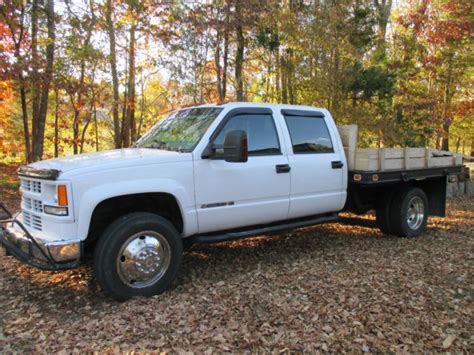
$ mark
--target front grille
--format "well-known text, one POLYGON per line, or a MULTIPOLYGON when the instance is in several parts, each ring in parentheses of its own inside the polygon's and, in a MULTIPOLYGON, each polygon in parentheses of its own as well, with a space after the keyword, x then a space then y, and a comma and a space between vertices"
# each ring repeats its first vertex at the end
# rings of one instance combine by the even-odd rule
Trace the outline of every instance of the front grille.
POLYGON ((32 211, 42 213, 43 211, 43 206, 41 201, 39 200, 34 199, 26 197, 23 197, 23 208, 32 211))
POLYGON ((41 182, 37 181, 29 180, 25 179, 21 179, 21 188, 25 191, 41 194, 41 182))
POLYGON ((30 180, 30 179, 21 178, 21 188, 23 192, 28 194, 22 196, 22 203, 23 221, 26 226, 35 230, 42 231, 42 217, 37 213, 43 213, 43 205, 41 200, 34 198, 35 195, 30 194, 36 194, 40 195, 42 191, 42 183, 39 181, 30 180))
POLYGON ((23 210, 23 221, 25 225, 29 227, 37 230, 40 231, 42 230, 42 221, 41 217, 33 214, 27 211, 23 210))

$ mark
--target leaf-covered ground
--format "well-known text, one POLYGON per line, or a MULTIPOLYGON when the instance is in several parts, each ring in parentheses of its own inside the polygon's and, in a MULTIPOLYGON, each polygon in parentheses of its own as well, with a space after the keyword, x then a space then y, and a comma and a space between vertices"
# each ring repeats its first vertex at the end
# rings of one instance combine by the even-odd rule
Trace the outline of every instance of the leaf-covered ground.
POLYGON ((473 288, 474 250, 474 199, 454 199, 449 202, 447 218, 432 218, 427 233, 421 238, 410 240, 381 235, 374 227, 374 218, 347 216, 342 223, 308 228, 272 237, 261 237, 209 246, 195 246, 184 255, 184 262, 177 282, 170 291, 150 299, 138 298, 125 303, 118 303, 104 296, 97 286, 90 267, 86 265, 76 270, 55 273, 38 271, 23 265, 10 257, 0 258, 0 352, 63 351, 107 350, 118 351, 229 351, 234 352, 267 350, 286 351, 302 350, 328 352, 354 351, 375 352, 431 351, 474 352, 473 288))

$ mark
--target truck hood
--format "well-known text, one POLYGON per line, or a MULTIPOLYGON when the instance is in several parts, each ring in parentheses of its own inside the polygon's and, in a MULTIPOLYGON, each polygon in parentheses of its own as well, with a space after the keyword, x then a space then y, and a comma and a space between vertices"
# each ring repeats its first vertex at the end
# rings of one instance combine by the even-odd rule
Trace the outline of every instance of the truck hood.
POLYGON ((120 149, 91 153, 82 154, 36 162, 28 165, 28 168, 39 169, 43 170, 50 169, 59 171, 61 176, 66 173, 73 173, 78 172, 82 173, 89 172, 93 172, 101 170, 137 166, 148 164, 155 164, 192 160, 192 153, 182 153, 155 149, 135 148, 128 148, 126 149, 120 149))

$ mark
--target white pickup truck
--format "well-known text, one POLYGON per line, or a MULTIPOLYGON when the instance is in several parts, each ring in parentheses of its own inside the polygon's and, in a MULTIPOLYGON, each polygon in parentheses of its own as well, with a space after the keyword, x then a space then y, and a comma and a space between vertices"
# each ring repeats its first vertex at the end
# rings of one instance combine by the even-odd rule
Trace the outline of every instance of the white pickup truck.
POLYGON ((345 210, 361 214, 375 208, 378 224, 383 232, 405 237, 416 237, 424 231, 429 215, 444 215, 447 175, 461 173, 462 165, 378 171, 349 171, 342 140, 330 113, 325 109, 290 105, 239 103, 229 103, 220 105, 203 105, 174 111, 158 123, 132 148, 86 154, 37 162, 20 168, 22 211, 13 215, 3 207, 6 216, 1 222, 0 241, 11 255, 33 266, 44 269, 56 270, 77 267, 87 252, 93 252, 95 274, 102 288, 118 301, 138 295, 150 296, 161 293, 170 287, 180 267, 184 244, 191 242, 218 242, 328 222, 337 221, 339 212, 345 210))

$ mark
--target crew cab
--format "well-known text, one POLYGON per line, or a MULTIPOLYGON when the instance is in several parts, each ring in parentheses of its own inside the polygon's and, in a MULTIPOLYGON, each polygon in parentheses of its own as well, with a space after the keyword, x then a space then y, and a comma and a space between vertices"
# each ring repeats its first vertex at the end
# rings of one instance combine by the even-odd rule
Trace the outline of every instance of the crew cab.
POLYGON ((148 296, 158 294, 169 288, 176 276, 182 259, 183 246, 192 242, 217 242, 323 223, 337 221, 339 212, 346 210, 362 214, 375 208, 378 224, 383 232, 404 237, 416 237, 425 230, 428 215, 444 215, 447 175, 461 174, 461 165, 369 171, 349 170, 343 143, 336 124, 327 109, 289 105, 245 103, 229 103, 216 105, 204 105, 175 110, 158 122, 132 148, 112 150, 41 161, 18 168, 22 198, 21 211, 14 215, 4 208, 7 218, 3 219, 0 240, 9 253, 26 263, 42 269, 57 270, 77 267, 87 252, 92 251, 97 280, 105 291, 117 300, 124 300, 137 295, 148 296))

